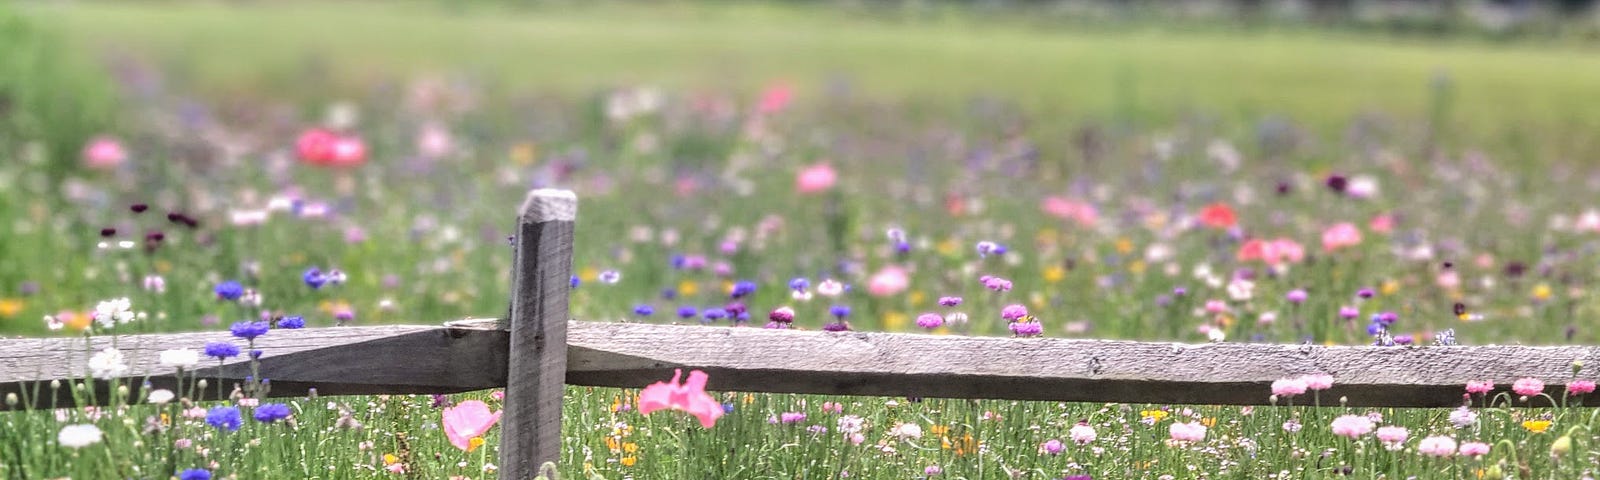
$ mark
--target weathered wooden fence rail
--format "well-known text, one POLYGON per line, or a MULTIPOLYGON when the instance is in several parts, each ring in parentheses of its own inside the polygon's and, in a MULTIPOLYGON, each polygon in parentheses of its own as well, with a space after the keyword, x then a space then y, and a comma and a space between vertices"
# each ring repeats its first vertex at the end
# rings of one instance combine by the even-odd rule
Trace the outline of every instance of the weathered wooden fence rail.
MULTIPOLYGON (((1108 402, 1267 405, 1270 382, 1293 375, 1323 373, 1334 376, 1336 386, 1322 394, 1325 404, 1345 396, 1351 406, 1448 407, 1459 406, 1468 380, 1491 380, 1504 388, 1520 377, 1545 379, 1548 392, 1558 396, 1575 360, 1600 366, 1600 347, 1573 346, 1369 347, 1224 343, 1192 344, 1038 338, 1026 339, 583 322, 566 319, 576 200, 570 192, 532 191, 519 218, 511 319, 462 320, 441 326, 388 326, 317 328, 276 332, 256 339, 255 348, 264 351, 257 373, 271 382, 270 396, 305 396, 313 388, 323 395, 438 393, 507 388, 501 450, 504 478, 531 478, 540 463, 558 459, 561 400, 564 384, 636 388, 670 377, 674 368, 696 368, 709 372, 711 390, 792 393, 1108 402)), ((177 385, 176 371, 156 362, 160 351, 231 340, 227 331, 86 338, 0 339, 0 395, 26 392, 36 408, 66 405, 72 400, 67 389, 50 390, 48 381, 82 378, 88 354, 115 343, 133 367, 127 374, 163 389, 177 385)), ((193 374, 214 383, 207 398, 221 396, 252 373, 243 357, 198 368, 193 374)), ((100 382, 97 398, 108 399, 107 384, 100 382)))

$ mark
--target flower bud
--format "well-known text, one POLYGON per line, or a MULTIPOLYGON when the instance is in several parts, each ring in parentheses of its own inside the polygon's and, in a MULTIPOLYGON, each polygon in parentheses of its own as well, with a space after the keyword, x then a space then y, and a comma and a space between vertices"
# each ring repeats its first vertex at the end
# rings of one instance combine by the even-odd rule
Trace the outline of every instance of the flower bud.
POLYGON ((1550 448, 1552 456, 1556 456, 1559 457, 1571 452, 1573 445, 1573 441, 1570 435, 1563 435, 1553 442, 1550 448))

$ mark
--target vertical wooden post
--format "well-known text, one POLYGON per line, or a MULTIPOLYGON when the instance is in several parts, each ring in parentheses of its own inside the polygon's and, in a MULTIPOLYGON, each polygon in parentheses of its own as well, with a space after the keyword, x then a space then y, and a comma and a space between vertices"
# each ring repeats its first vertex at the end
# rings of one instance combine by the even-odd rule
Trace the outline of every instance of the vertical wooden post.
POLYGON ((520 210, 515 245, 511 316, 508 327, 510 332, 509 361, 500 450, 500 474, 502 479, 525 480, 535 477, 541 463, 559 461, 561 445, 561 412, 566 370, 567 351, 566 344, 576 199, 572 191, 539 189, 530 192, 520 210))

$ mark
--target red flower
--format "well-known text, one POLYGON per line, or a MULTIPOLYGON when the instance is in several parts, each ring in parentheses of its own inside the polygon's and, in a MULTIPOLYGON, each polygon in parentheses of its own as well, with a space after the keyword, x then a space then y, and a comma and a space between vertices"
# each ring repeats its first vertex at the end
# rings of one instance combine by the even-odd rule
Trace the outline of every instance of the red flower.
POLYGON ((1225 229, 1233 227, 1237 224, 1237 218, 1233 209, 1225 203, 1216 203, 1207 206, 1202 209, 1199 214, 1201 223, 1208 227, 1219 229, 1225 229))

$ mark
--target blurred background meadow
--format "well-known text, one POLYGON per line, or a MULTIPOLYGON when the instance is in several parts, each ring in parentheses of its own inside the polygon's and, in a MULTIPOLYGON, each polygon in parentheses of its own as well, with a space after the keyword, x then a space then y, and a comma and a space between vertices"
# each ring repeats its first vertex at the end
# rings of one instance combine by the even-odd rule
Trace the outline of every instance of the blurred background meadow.
MULTIPOLYGON (((12 2, 0 6, 0 334, 11 336, 101 335, 226 329, 242 321, 302 320, 307 326, 425 324, 507 313, 514 211, 529 188, 572 188, 580 198, 571 315, 584 320, 986 335, 1367 345, 1596 343, 1600 177, 1599 55, 1600 13, 1585 1, 1079 1, 1019 2, 12 2), (768 320, 783 307, 793 311, 793 324, 768 320)), ((867 398, 716 393, 728 413, 712 430, 671 414, 638 415, 634 390, 569 388, 563 475, 575 478, 1588 478, 1598 461, 1592 415, 1580 389, 1558 398, 1475 397, 1463 410, 1342 409, 1331 399, 1260 408, 867 398), (1375 436, 1329 423, 1344 416, 1369 420, 1375 436)), ((494 478, 494 430, 482 447, 456 448, 440 432, 440 410, 467 400, 499 401, 483 392, 456 396, 345 397, 288 401, 290 421, 249 419, 233 430, 206 417, 223 404, 150 402, 142 393, 113 408, 0 413, 0 478, 494 478), (96 424, 105 440, 74 447, 62 427, 96 424)), ((226 403, 259 413, 257 398, 226 403)))

